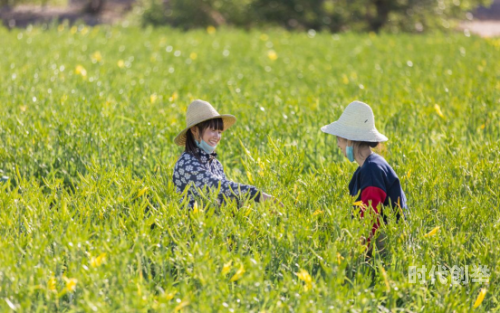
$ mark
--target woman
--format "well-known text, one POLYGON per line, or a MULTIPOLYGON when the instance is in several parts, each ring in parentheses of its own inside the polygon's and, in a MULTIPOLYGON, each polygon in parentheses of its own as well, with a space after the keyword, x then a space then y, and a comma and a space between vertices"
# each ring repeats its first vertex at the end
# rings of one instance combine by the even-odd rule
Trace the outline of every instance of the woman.
MULTIPOLYGON (((356 101, 349 104, 342 114, 339 120, 321 128, 323 132, 337 136, 337 145, 345 156, 352 162, 356 161, 359 166, 355 172, 349 184, 349 191, 351 196, 356 197, 356 202, 362 201, 360 216, 364 217, 366 210, 371 208, 376 217, 371 233, 366 240, 369 248, 367 253, 371 254, 370 241, 380 226, 379 215, 383 217, 384 222, 387 223, 387 217, 389 207, 393 207, 398 221, 402 212, 406 211, 406 198, 397 175, 385 159, 372 151, 379 143, 387 141, 387 137, 378 132, 375 126, 373 111, 367 104, 356 101)), ((382 236, 377 241, 377 247, 383 251, 382 236)))
POLYGON ((210 103, 200 100, 195 100, 189 106, 187 110, 186 121, 187 127, 178 134, 174 141, 178 146, 184 146, 185 150, 177 162, 174 169, 173 179, 177 192, 181 193, 188 187, 189 206, 193 207, 195 201, 201 198, 201 193, 205 194, 208 190, 216 190, 220 187, 218 198, 219 203, 223 201, 225 197, 240 200, 244 197, 248 196, 257 202, 267 200, 273 198, 269 195, 260 191, 254 186, 239 184, 228 180, 225 175, 222 165, 216 158, 215 150, 221 139, 222 133, 230 127, 236 122, 236 118, 231 115, 221 115, 214 109, 210 103))

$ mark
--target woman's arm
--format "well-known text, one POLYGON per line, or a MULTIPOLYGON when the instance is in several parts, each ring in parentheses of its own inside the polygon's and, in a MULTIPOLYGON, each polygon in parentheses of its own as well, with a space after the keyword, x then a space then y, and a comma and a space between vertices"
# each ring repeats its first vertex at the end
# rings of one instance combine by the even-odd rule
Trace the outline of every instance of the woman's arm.
POLYGON ((220 191, 219 195, 223 195, 227 197, 234 197, 239 198, 244 195, 249 193, 251 198, 258 202, 260 199, 260 192, 255 186, 241 184, 228 180, 223 172, 222 165, 218 164, 220 166, 219 171, 223 175, 217 175, 209 171, 200 163, 196 161, 185 167, 185 178, 193 183, 194 187, 202 189, 205 187, 212 189, 220 187, 220 191))

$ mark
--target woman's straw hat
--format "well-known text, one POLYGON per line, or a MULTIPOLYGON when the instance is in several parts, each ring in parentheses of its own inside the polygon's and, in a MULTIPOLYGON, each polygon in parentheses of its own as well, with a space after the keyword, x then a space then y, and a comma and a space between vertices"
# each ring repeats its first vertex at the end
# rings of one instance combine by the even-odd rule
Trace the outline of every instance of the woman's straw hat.
POLYGON ((359 101, 354 101, 348 105, 338 120, 321 128, 323 132, 354 141, 377 142, 383 142, 388 140, 387 137, 377 131, 375 125, 373 112, 369 105, 359 101))
POLYGON ((186 134, 189 129, 194 126, 202 122, 212 119, 218 118, 222 118, 223 122, 223 128, 224 132, 236 122, 236 118, 232 115, 220 115, 211 104, 205 101, 201 100, 194 100, 189 106, 187 110, 186 117, 186 128, 183 130, 175 137, 174 142, 180 146, 184 146, 186 141, 186 134))

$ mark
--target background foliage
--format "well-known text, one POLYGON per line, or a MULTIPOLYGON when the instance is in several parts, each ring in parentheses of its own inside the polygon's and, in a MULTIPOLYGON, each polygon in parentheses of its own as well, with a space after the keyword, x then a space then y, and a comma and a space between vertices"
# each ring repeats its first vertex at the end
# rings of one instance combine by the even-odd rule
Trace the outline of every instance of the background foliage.
POLYGON ((292 29, 302 29, 327 30, 335 32, 346 30, 366 30, 377 31, 381 30, 419 32, 429 29, 444 28, 450 28, 456 19, 464 20, 471 17, 471 13, 477 6, 490 4, 490 0, 343 0, 214 0, 142 0, 142 18, 143 24, 161 25, 170 25, 189 28, 223 25, 232 25, 246 28, 262 25, 277 25, 292 29))

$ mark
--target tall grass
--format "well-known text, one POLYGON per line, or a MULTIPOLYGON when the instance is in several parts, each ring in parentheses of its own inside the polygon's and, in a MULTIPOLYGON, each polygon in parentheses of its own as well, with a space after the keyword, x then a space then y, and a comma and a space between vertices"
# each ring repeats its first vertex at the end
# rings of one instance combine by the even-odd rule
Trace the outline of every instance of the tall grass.
POLYGON ((221 311, 396 311, 463 312, 471 310, 481 288, 489 290, 478 311, 494 310, 498 304, 498 283, 499 169, 500 41, 454 34, 432 34, 423 36, 291 33, 279 30, 245 32, 233 30, 180 32, 172 29, 70 28, 61 27, 52 29, 1 30, 0 63, 0 168, 9 179, 0 185, 0 309, 24 311, 221 311), (366 263, 358 240, 371 226, 351 216, 354 204, 346 189, 356 165, 347 163, 336 147, 335 138, 321 133, 318 128, 338 118, 346 104, 358 98, 372 105, 378 129, 391 139, 379 151, 397 171, 408 199, 411 214, 406 222, 387 224, 389 255, 366 263), (222 113, 232 113, 239 119, 236 126, 225 132, 218 153, 228 176, 237 182, 250 183, 279 198, 285 207, 272 204, 230 203, 222 207, 202 206, 190 211, 182 207, 171 180, 173 165, 182 151, 173 144, 173 138, 183 127, 188 102, 197 98, 208 100, 222 113), (408 279, 408 266, 469 265, 487 265, 491 271, 490 284, 411 284, 408 279), (423 236, 439 225, 441 229, 432 237, 423 236), (312 281, 299 273, 306 270, 312 281))

